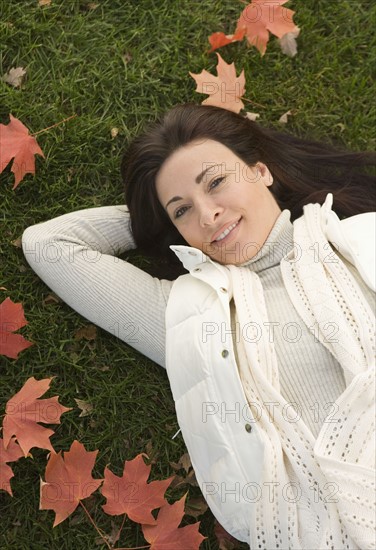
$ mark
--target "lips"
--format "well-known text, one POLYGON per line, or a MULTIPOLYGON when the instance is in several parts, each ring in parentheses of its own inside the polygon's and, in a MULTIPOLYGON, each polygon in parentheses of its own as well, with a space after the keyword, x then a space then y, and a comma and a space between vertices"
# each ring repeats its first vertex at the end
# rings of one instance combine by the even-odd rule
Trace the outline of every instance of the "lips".
POLYGON ((227 226, 225 224, 221 229, 221 230, 216 233, 212 242, 220 242, 228 236, 231 232, 239 223, 241 219, 240 217, 240 219, 227 226))

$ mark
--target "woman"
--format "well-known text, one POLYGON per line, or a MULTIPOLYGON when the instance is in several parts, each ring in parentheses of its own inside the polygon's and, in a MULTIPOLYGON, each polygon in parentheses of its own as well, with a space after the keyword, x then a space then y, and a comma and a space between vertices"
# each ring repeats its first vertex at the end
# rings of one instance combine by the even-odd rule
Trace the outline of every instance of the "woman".
POLYGON ((373 487, 374 480, 373 451, 374 293, 374 250, 371 241, 375 234, 372 197, 375 179, 361 171, 376 162, 372 153, 348 153, 262 128, 244 117, 219 108, 189 105, 176 107, 129 147, 122 164, 127 207, 105 207, 80 211, 28 228, 23 235, 23 250, 31 266, 58 295, 80 313, 167 368, 179 423, 203 494, 217 519, 233 536, 250 544, 251 548, 374 548, 373 487), (176 253, 186 273, 175 281, 155 278, 113 256, 133 247, 169 259, 176 253))

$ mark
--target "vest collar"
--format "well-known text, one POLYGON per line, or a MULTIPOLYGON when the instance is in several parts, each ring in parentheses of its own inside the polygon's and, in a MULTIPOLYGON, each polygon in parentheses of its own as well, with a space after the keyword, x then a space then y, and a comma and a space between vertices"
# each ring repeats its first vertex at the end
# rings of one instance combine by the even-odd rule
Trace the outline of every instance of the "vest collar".
POLYGON ((214 264, 217 264, 211 260, 210 257, 205 254, 199 249, 185 245, 171 245, 170 249, 174 252, 181 262, 186 270, 191 271, 201 265, 207 262, 214 264))

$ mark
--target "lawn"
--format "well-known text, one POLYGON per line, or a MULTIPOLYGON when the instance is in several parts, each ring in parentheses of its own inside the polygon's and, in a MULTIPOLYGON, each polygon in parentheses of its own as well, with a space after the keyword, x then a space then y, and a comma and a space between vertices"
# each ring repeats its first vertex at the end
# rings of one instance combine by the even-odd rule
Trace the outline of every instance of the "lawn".
MULTIPOLYGON (((37 158, 35 177, 28 175, 16 190, 12 190, 14 176, 8 167, 0 176, 1 208, 1 240, 0 287, 0 302, 8 296, 15 302, 22 302, 29 325, 20 332, 35 343, 15 360, 0 357, 0 416, 6 402, 31 375, 39 379, 55 376, 49 395, 60 395, 60 402, 75 409, 64 415, 52 439, 56 449, 67 450, 76 438, 89 450, 100 449, 93 477, 101 477, 107 464, 119 475, 125 461, 148 449, 154 456, 152 479, 163 479, 175 474, 170 464, 186 451, 181 436, 171 439, 178 429, 171 393, 165 371, 107 332, 98 329, 96 340, 76 340, 75 333, 89 322, 60 301, 49 299, 50 291, 29 268, 20 248, 13 244, 28 226, 74 210, 124 203, 119 167, 124 146, 147 124, 176 103, 203 101, 189 72, 215 71, 217 55, 208 53, 208 35, 216 31, 232 32, 244 3, 234 0, 95 0, 96 7, 86 0, 52 0, 51 5, 40 7, 37 0, 0 0, 0 77, 13 67, 23 66, 28 71, 21 88, 13 88, 0 80, 0 122, 8 124, 10 112, 35 133, 75 114, 75 118, 37 136, 46 159, 37 158), (90 415, 81 418, 74 398, 87 401, 94 407, 90 415)), ((239 72, 244 67, 247 82, 245 96, 263 107, 247 106, 261 115, 258 122, 280 128, 279 117, 290 109, 293 113, 285 128, 300 135, 326 140, 357 150, 374 149, 376 113, 373 84, 376 61, 376 5, 370 0, 292 0, 286 5, 297 12, 294 19, 301 29, 296 58, 283 55, 275 37, 271 38, 264 58, 242 41, 219 50, 226 62, 234 61, 239 72)), ((13 497, 0 490, 0 550, 104 549, 81 509, 53 530, 53 512, 39 510, 39 477, 43 477, 47 452, 33 449, 33 458, 23 459, 14 464, 13 497)), ((126 521, 120 545, 132 548, 146 544, 138 525, 126 521)), ((213 516, 208 511, 201 518, 201 533, 208 537, 201 546, 205 550, 218 548, 213 532, 213 516)), ((99 495, 88 503, 103 530, 111 532, 111 519, 100 512, 105 499, 99 495)), ((131 261, 143 268, 149 261, 132 253, 131 261)), ((198 488, 189 488, 189 499, 199 494, 198 488)), ((167 493, 177 499, 187 489, 167 493)))

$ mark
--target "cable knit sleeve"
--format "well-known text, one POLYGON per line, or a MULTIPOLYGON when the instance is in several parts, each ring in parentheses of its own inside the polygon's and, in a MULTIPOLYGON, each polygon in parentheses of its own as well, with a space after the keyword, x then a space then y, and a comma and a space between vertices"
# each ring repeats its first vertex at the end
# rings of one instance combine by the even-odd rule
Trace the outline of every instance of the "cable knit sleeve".
POLYGON ((165 366, 165 311, 172 282, 155 278, 116 256, 136 247, 130 229, 130 219, 126 205, 92 208, 69 213, 48 221, 28 227, 24 232, 22 238, 22 248, 27 261, 36 274, 66 303, 84 317, 124 341, 161 366, 165 366))

